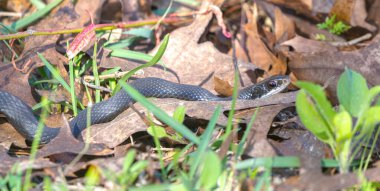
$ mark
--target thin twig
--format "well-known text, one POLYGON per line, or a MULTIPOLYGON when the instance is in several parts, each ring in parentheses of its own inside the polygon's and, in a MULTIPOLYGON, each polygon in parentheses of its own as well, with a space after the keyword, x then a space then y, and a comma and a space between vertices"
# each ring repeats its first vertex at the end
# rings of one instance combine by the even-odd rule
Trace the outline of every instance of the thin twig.
MULTIPOLYGON (((56 35, 63 34, 67 34, 78 33, 82 32, 85 28, 75 28, 73 29, 49 30, 28 30, 23 32, 13 33, 15 34, 0 35, 0 40, 4 40, 22 38, 32 36, 56 35)), ((160 19, 149 19, 151 20, 140 21, 130 22, 126 23, 124 22, 108 24, 98 24, 94 27, 96 31, 113 30, 113 29, 122 28, 131 28, 143 26, 148 25, 152 25, 156 24, 159 20, 160 19)), ((171 17, 169 18, 165 18, 162 22, 167 24, 179 22, 184 20, 177 17, 171 17)))
MULTIPOLYGON (((124 71, 122 72, 116 72, 112 74, 100 75, 99 74, 99 79, 102 80, 116 78, 120 78, 124 76, 125 75, 131 71, 124 71)), ((83 80, 87 82, 96 80, 94 76, 89 76, 87 75, 83 77, 83 80)), ((133 77, 139 76, 144 74, 144 71, 142 70, 137 71, 133 76, 135 76, 133 77)))
POLYGON ((345 42, 329 42, 332 46, 341 47, 345 46, 349 46, 354 45, 362 41, 370 39, 373 36, 369 33, 368 33, 364 35, 355 39, 345 42))
POLYGON ((92 84, 89 83, 84 80, 82 80, 82 84, 93 89, 95 89, 110 93, 113 91, 111 89, 100 86, 99 86, 92 84))
POLYGON ((22 17, 22 13, 16 12, 8 12, 0 11, 0 17, 22 17))

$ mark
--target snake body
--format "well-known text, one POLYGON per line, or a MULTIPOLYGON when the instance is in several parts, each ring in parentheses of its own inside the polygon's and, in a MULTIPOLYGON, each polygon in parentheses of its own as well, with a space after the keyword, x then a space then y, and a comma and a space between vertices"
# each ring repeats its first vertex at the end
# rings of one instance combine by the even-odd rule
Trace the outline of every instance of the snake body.
MULTIPOLYGON (((160 78, 142 78, 131 82, 130 85, 146 97, 167 98, 174 98, 192 101, 227 101, 233 99, 230 97, 218 97, 207 90, 198 86, 174 83, 160 78)), ((0 113, 4 114, 11 125, 29 142, 34 139, 38 126, 38 121, 34 115, 31 108, 19 98, 7 92, 0 91, 0 113)), ((94 124, 109 122, 135 102, 131 96, 126 92, 121 90, 112 97, 104 101, 94 104, 91 108, 91 125, 94 124)), ((238 94, 238 99, 256 99, 270 96, 281 91, 286 88, 290 81, 287 76, 274 76, 259 83, 240 90, 238 94)), ((77 138, 86 127, 87 115, 87 108, 78 114, 75 118, 71 120, 69 124, 73 135, 77 138)), ((52 128, 45 126, 41 138, 41 143, 47 143, 58 135, 60 128, 52 128)))

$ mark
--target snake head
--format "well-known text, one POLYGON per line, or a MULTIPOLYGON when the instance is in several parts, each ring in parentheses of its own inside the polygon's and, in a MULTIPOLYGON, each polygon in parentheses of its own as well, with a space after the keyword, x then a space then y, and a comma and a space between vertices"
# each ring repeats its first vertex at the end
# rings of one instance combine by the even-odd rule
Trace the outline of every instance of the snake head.
POLYGON ((245 99, 249 100, 263 98, 273 95, 282 91, 290 84, 290 78, 287 76, 273 76, 258 83, 254 85, 245 88, 240 91, 239 94, 238 98, 241 99, 245 99))
POLYGON ((267 79, 263 81, 258 84, 257 85, 262 87, 265 92, 261 98, 270 96, 278 93, 282 91, 287 88, 287 87, 290 83, 290 79, 289 76, 274 76, 272 77, 267 79))

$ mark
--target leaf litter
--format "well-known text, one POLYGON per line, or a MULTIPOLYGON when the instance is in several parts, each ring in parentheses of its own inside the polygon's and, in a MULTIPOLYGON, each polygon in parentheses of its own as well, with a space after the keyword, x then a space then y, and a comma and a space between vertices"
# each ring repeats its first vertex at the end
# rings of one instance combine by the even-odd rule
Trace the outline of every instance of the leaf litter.
MULTIPOLYGON (((224 24, 241 28, 236 32, 237 39, 233 42, 236 46, 240 78, 239 86, 247 86, 269 76, 287 74, 293 76, 292 80, 305 80, 325 85, 331 99, 335 100, 337 77, 348 67, 361 73, 371 85, 380 84, 378 76, 379 54, 379 39, 375 29, 379 24, 380 15, 376 9, 379 5, 378 1, 344 0, 328 1, 324 4, 314 1, 257 0, 256 4, 234 2, 223 5, 224 1, 205 2, 195 9, 204 10, 212 6, 223 11, 231 9, 230 5, 236 6, 241 14, 236 14, 244 23, 225 17, 224 24), (314 23, 322 23, 326 17, 333 15, 353 27, 343 36, 335 35, 317 28, 314 23), (376 37, 341 46, 335 46, 336 42, 350 41, 368 33, 376 37), (319 34, 325 35, 328 41, 319 41, 314 38, 319 34)), ((292 155, 297 155, 304 159, 303 169, 307 169, 304 174, 288 175, 289 179, 276 186, 278 190, 306 189, 311 190, 319 188, 325 190, 347 189, 357 184, 359 180, 353 173, 340 175, 322 173, 320 165, 314 165, 322 158, 331 157, 329 148, 317 140, 308 130, 291 127, 300 124, 297 116, 279 123, 281 128, 274 128, 273 122, 284 109, 294 105, 296 92, 288 92, 263 99, 237 102, 235 121, 247 124, 255 111, 260 108, 245 145, 244 158, 292 155), (271 138, 273 134, 281 140, 271 138)), ((85 154, 83 158, 63 176, 81 178, 77 173, 92 166, 103 169, 122 169, 123 155, 133 148, 138 150, 138 158, 148 160, 153 169, 160 170, 159 164, 151 140, 147 134, 149 112, 138 103, 109 122, 91 126, 89 141, 78 140, 73 137, 62 115, 49 120, 49 125, 61 128, 60 133, 54 140, 39 149, 33 168, 36 176, 39 168, 54 178, 61 176, 58 169, 66 165, 78 154, 85 154), (88 149, 82 153, 87 141, 88 149), (64 165, 57 161, 64 161, 64 165)), ((190 23, 187 21, 178 25, 160 25, 160 30, 154 31, 158 37, 166 33, 171 33, 169 44, 161 61, 165 64, 144 69, 143 77, 159 77, 170 81, 201 86, 215 93, 219 93, 227 96, 231 95, 234 73, 231 54, 210 39, 221 40, 210 31, 209 25, 217 26, 212 12, 195 11, 191 6, 183 10, 192 10, 197 13, 190 23)), ((10 61, 14 53, 2 51, 2 61, 0 67, 0 89, 12 93, 32 106, 38 102, 36 94, 65 95, 64 101, 70 101, 70 94, 65 94, 63 88, 59 93, 38 91, 29 85, 30 76, 35 73, 36 68, 44 66, 36 53, 41 53, 51 64, 57 67, 65 81, 69 84, 69 75, 67 71, 68 60, 61 50, 66 50, 66 42, 72 42, 76 35, 63 35, 31 36, 22 40, 22 52, 15 61, 17 68, 25 68, 24 72, 17 71, 10 61)), ((105 5, 111 7, 117 5, 117 1, 81 1, 74 5, 69 1, 65 1, 39 21, 30 25, 26 30, 45 30, 68 29, 92 26, 89 14, 93 17, 95 23, 105 22, 104 18, 115 20, 116 16, 104 10, 105 5)), ((231 110, 231 102, 194 102, 172 99, 150 99, 153 103, 168 113, 172 113, 178 105, 184 105, 186 109, 186 117, 198 122, 193 131, 204 132, 205 126, 200 122, 210 120, 217 105, 222 105, 222 114, 231 110)), ((0 169, 0 174, 6 174, 16 161, 22 164, 29 159, 22 155, 17 158, 13 156, 28 148, 21 136, 16 133, 6 121, 2 120, 0 124, 1 137, 1 158, 4 164, 0 169), (20 150, 14 151, 14 143, 20 150)), ((121 1, 122 10, 115 9, 124 22, 136 21, 156 18, 149 1, 121 1)), ((103 46, 97 59, 100 71, 118 67, 124 72, 138 66, 143 62, 131 59, 125 59, 109 56, 112 51, 103 46)), ((155 55, 159 44, 152 49, 153 39, 139 40, 132 50, 144 49, 150 55, 155 55)), ((236 143, 241 131, 234 130, 218 154, 222 158, 228 156, 228 145, 236 143)), ((19 4, 8 3, 6 9, 24 12, 29 5, 27 1, 19 4)), ((378 166, 366 171, 366 178, 371 181, 379 181, 378 166)), ((217 121, 218 126, 224 127, 228 122, 226 115, 220 115, 217 121)), ((84 94, 80 84, 76 82, 78 92, 84 94)), ((154 123, 161 126, 167 126, 155 118, 154 123)), ((157 180, 150 171, 151 180, 157 180)), ((125 34, 118 38, 129 38, 125 34)), ((7 19, 2 22, 12 22, 7 19)), ((157 10, 167 8, 163 6, 157 10)), ((177 8, 182 6, 176 3, 177 8)))

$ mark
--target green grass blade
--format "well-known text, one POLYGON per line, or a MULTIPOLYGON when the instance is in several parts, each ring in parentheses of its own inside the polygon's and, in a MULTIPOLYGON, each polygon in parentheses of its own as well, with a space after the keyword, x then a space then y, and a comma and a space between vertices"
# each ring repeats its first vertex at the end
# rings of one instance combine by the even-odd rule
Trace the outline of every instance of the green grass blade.
POLYGON ((257 108, 250 120, 249 125, 248 123, 247 127, 244 132, 243 136, 238 145, 235 157, 236 157, 235 160, 239 159, 237 158, 239 157, 243 154, 244 146, 245 143, 249 133, 253 126, 253 123, 256 117, 258 112, 259 112, 259 108, 257 108))
POLYGON ((120 82, 124 82, 135 73, 139 70, 144 68, 147 67, 153 66, 155 64, 161 59, 165 51, 169 41, 169 35, 166 35, 163 40, 157 52, 153 58, 147 63, 143 65, 139 66, 135 68, 129 72, 119 80, 119 82, 113 93, 114 95, 114 93, 119 91, 121 87, 120 84, 120 82))
MULTIPOLYGON (((97 59, 96 61, 97 55, 97 42, 95 42, 94 47, 93 59, 92 63, 93 73, 95 81, 95 85, 99 87, 100 87, 99 72, 98 73, 97 59)), ((95 102, 97 103, 101 101, 101 98, 100 91, 101 90, 97 89, 95 91, 95 102)))
POLYGON ((31 187, 31 178, 32 170, 31 166, 33 163, 35 159, 38 148, 43 131, 44 127, 45 127, 44 122, 48 114, 48 111, 46 107, 47 106, 49 102, 47 99, 43 98, 41 102, 41 105, 43 105, 43 107, 39 122, 35 136, 35 137, 33 140, 31 148, 31 153, 29 158, 30 162, 28 170, 26 172, 25 177, 25 181, 23 186, 23 190, 29 190, 31 187))
POLYGON ((51 73, 56 80, 58 80, 61 85, 69 92, 71 91, 71 88, 70 87, 62 77, 58 71, 48 62, 42 54, 38 53, 37 53, 39 57, 42 61, 46 67, 51 73))
MULTIPOLYGON (((240 162, 239 162, 235 165, 235 169, 238 170, 251 169, 259 167, 263 167, 280 168, 296 168, 300 167, 300 161, 298 157, 292 156, 287 156, 283 157, 269 157, 255 158, 244 160, 240 162)), ((339 164, 337 160, 331 159, 322 159, 321 162, 321 166, 327 168, 335 168, 339 167, 339 164)), ((351 165, 352 166, 358 166, 360 161, 354 161, 351 165)))
POLYGON ((75 91, 75 75, 74 68, 73 64, 74 66, 73 60, 70 60, 69 63, 70 79, 70 87, 71 85, 70 91, 73 111, 73 115, 76 116, 77 116, 78 113, 77 104, 76 96, 75 91))
POLYGON ((30 0, 30 3, 34 4, 32 5, 34 6, 39 10, 40 10, 46 7, 46 5, 43 1, 39 0, 30 0))
POLYGON ((215 111, 206 128, 206 129, 201 138, 201 141, 195 154, 193 157, 194 160, 191 165, 190 173, 190 177, 193 177, 203 157, 202 157, 205 153, 209 144, 212 134, 213 130, 214 131, 217 120, 221 113, 221 107, 222 106, 218 105, 215 111))
POLYGON ((140 61, 144 61, 149 62, 152 58, 153 60, 153 56, 143 53, 135 51, 123 49, 116 48, 118 49, 111 49, 112 51, 109 56, 122 58, 136 60, 140 61))
POLYGON ((200 141, 200 139, 191 131, 185 126, 183 124, 179 123, 171 117, 165 112, 153 104, 149 101, 142 95, 136 90, 124 82, 123 81, 119 81, 119 82, 129 95, 145 107, 156 116, 156 117, 170 126, 184 137, 196 144, 199 145, 200 141))
POLYGON ((59 5, 62 1, 63 0, 55 0, 42 9, 41 9, 38 11, 37 11, 31 15, 18 20, 19 21, 14 22, 10 27, 14 30, 16 30, 16 31, 27 26, 41 18, 51 11, 54 8, 59 5))

